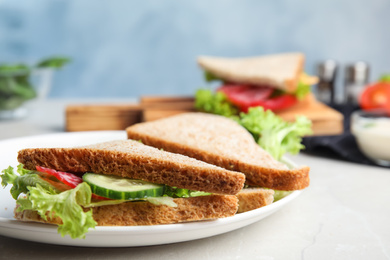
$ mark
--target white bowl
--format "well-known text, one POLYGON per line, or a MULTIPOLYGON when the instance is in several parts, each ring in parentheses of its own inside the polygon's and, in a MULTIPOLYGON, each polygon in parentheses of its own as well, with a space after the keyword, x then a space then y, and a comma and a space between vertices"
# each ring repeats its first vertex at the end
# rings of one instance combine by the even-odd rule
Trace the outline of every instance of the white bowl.
POLYGON ((351 132, 355 137, 358 145, 362 153, 372 160, 374 162, 379 165, 386 166, 390 166, 390 113, 380 110, 364 111, 360 110, 353 113, 351 119, 351 132))

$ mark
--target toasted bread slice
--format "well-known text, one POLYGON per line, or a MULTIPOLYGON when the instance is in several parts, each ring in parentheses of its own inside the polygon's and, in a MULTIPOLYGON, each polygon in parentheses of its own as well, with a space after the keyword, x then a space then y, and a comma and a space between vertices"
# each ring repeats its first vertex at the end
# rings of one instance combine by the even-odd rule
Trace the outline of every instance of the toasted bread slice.
MULTIPOLYGON (((114 205, 102 206, 93 208, 93 217, 98 226, 134 226, 147 225, 170 224, 184 222, 206 220, 221 218, 232 216, 236 213, 238 206, 237 201, 237 197, 232 195, 212 195, 206 196, 173 199, 178 207, 171 207, 163 205, 155 205, 148 202, 130 202, 114 205)), ((63 224, 59 217, 50 218, 49 214, 46 221, 35 211, 27 210, 21 212, 15 211, 15 218, 19 220, 26 221, 40 222, 54 224, 63 224)), ((88 208, 84 210, 90 210, 88 208)))
POLYGON ((231 171, 212 165, 181 155, 162 151, 133 140, 122 140, 118 141, 114 141, 76 148, 47 148, 25 149, 18 152, 18 161, 23 164, 26 169, 34 170, 36 166, 40 166, 66 172, 79 173, 91 172, 103 174, 114 175, 156 183, 169 185, 175 187, 221 194, 229 194, 233 195, 239 192, 243 187, 245 180, 245 176, 240 173, 231 171))
POLYGON ((234 121, 224 117, 205 113, 185 113, 171 117, 149 122, 137 124, 126 128, 128 138, 136 140, 141 140, 144 144, 163 149, 163 150, 186 155, 227 169, 244 173, 246 176, 246 184, 253 186, 257 186, 280 190, 296 190, 306 188, 309 184, 309 167, 303 167, 296 169, 290 169, 285 165, 276 160, 256 143, 250 133, 244 128, 234 121))
POLYGON ((280 54, 243 58, 227 58, 204 56, 198 57, 198 63, 203 69, 224 80, 225 81, 246 84, 266 86, 270 86, 284 91, 291 92, 297 88, 298 81, 300 76, 303 71, 304 59, 304 55, 301 53, 285 53, 280 54))
POLYGON ((256 209, 261 207, 266 206, 272 203, 274 199, 274 191, 269 189, 259 188, 245 188, 236 195, 238 199, 239 208, 237 213, 241 213, 256 209))

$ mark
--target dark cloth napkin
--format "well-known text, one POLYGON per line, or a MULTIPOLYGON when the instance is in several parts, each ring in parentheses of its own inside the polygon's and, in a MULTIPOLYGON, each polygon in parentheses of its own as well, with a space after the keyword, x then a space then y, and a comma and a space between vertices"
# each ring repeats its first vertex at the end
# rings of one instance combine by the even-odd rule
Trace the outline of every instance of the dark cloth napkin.
POLYGON ((350 117, 353 111, 360 109, 355 105, 329 105, 340 112, 344 115, 344 133, 340 135, 325 136, 321 136, 305 137, 302 142, 306 148, 301 152, 313 155, 318 156, 337 159, 349 161, 362 164, 379 166, 366 157, 365 155, 361 153, 357 145, 355 138, 350 131, 350 117))

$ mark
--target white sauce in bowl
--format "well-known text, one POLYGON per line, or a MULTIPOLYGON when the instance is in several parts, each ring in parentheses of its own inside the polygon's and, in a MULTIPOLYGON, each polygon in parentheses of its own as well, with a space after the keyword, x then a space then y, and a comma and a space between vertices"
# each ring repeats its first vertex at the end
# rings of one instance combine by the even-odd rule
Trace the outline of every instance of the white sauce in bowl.
POLYGON ((378 164, 388 166, 390 166, 390 117, 363 117, 358 114, 354 114, 352 118, 351 131, 354 135, 360 149, 367 157, 371 159, 378 164))

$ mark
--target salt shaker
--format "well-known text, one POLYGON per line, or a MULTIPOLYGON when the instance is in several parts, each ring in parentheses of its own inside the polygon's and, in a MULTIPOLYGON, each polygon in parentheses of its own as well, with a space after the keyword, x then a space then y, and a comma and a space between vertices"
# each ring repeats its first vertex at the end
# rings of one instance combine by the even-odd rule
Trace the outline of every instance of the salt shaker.
POLYGON ((361 93, 369 81, 369 65, 364 62, 360 61, 353 64, 346 66, 345 73, 345 83, 344 81, 346 99, 347 103, 354 104, 358 104, 359 97, 361 93))
POLYGON ((337 73, 338 66, 336 61, 334 60, 327 60, 317 65, 317 74, 319 78, 319 82, 317 86, 316 96, 319 101, 329 104, 334 102, 335 100, 335 84, 337 73))

